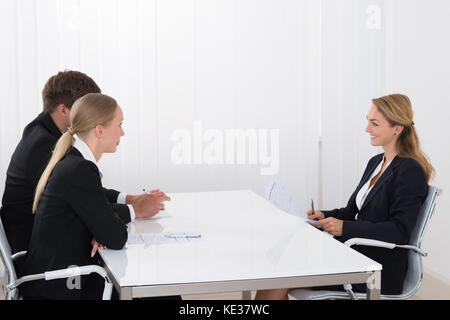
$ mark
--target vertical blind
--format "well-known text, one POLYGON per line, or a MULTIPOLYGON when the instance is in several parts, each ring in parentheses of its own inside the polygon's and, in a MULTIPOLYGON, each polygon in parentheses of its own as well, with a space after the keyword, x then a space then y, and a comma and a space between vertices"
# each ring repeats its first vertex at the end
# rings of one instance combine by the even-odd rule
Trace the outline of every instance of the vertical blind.
MULTIPOLYGON (((172 157, 174 131, 184 130, 194 134, 196 122, 205 129, 224 134, 228 129, 257 130, 279 130, 279 168, 277 176, 291 192, 299 203, 308 203, 308 198, 321 196, 322 204, 328 207, 341 205, 355 186, 370 155, 374 153, 364 132, 365 118, 371 99, 380 94, 381 62, 381 30, 367 28, 369 6, 382 7, 382 1, 356 0, 41 0, 1 0, 0 5, 0 72, 0 191, 3 192, 7 165, 24 128, 42 109, 41 90, 49 77, 64 69, 78 70, 86 73, 96 81, 105 93, 117 99, 125 114, 125 134, 117 154, 104 156, 100 163, 105 186, 132 193, 148 188, 159 187, 168 192, 238 189, 252 189, 262 195, 270 176, 261 175, 261 164, 174 164, 172 157), (322 156, 320 160, 319 136, 322 142, 322 156)), ((203 147, 208 146, 208 140, 202 139, 203 147)))

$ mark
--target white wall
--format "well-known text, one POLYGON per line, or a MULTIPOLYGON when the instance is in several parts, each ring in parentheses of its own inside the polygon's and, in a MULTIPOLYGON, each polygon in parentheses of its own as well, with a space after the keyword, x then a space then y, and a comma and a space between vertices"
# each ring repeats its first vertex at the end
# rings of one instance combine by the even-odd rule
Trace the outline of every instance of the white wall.
POLYGON ((415 121, 424 151, 427 153, 436 170, 436 179, 431 183, 437 185, 444 190, 443 195, 439 198, 435 214, 425 235, 423 246, 430 255, 423 260, 426 266, 450 279, 450 257, 448 247, 450 240, 450 235, 448 231, 450 226, 450 195, 450 155, 448 122, 450 118, 450 98, 449 94, 450 56, 450 24, 448 14, 450 10, 450 2, 446 0, 433 0, 429 1, 415 0, 386 0, 387 18, 385 22, 386 44, 385 88, 386 92, 399 92, 409 95, 412 100, 415 113, 415 121))

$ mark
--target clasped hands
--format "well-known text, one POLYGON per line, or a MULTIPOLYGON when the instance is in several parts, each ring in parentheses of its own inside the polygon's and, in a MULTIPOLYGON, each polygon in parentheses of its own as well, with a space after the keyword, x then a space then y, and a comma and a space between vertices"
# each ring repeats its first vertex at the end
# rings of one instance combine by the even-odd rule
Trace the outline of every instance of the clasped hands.
POLYGON ((146 193, 138 195, 133 196, 128 194, 126 198, 126 203, 132 205, 136 215, 136 218, 150 218, 157 214, 160 210, 165 210, 163 202, 172 200, 166 194, 158 189, 153 190, 148 194, 146 193))
MULTIPOLYGON (((146 193, 138 195, 126 195, 126 204, 132 205, 135 212, 136 218, 150 218, 157 214, 160 211, 165 209, 163 202, 172 200, 166 194, 158 189, 153 190, 148 194, 146 193)), ((104 250, 108 248, 105 246, 97 242, 95 238, 91 242, 92 247, 91 256, 92 257, 94 256, 98 249, 104 250)))
POLYGON ((342 236, 343 226, 343 221, 335 218, 325 218, 324 214, 320 211, 316 211, 312 212, 312 210, 308 210, 307 212, 308 216, 308 219, 312 220, 316 220, 315 227, 322 227, 323 231, 324 231, 334 236, 342 236))

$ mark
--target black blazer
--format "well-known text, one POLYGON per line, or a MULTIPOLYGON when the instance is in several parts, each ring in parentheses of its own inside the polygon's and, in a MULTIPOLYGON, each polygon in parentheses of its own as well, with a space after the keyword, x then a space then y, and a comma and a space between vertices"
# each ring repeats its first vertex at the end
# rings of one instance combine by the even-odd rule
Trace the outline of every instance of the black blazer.
MULTIPOLYGON (((346 207, 329 211, 323 211, 326 217, 333 217, 343 220, 343 235, 337 239, 343 242, 352 238, 366 238, 394 243, 400 245, 408 243, 413 229, 416 223, 419 211, 428 193, 428 186, 424 170, 417 161, 409 158, 396 157, 373 187, 362 206, 361 211, 357 208, 355 199, 360 190, 370 177, 383 158, 383 153, 372 158, 369 162, 358 186, 350 198, 346 207), (354 219, 359 212, 357 219, 354 219)), ((354 249, 383 265, 381 286, 383 294, 400 294, 403 289, 403 284, 408 266, 408 250, 398 249, 393 250, 373 247, 353 246, 354 249)), ((355 290, 365 292, 365 286, 355 286, 355 290)))
MULTIPOLYGON (((110 250, 121 250, 127 241, 127 227, 120 218, 116 215, 102 188, 99 170, 95 164, 83 158, 81 154, 77 149, 73 148, 56 166, 41 197, 40 201, 34 220, 34 225, 24 268, 25 274, 33 274, 76 266, 98 264, 97 258, 91 258, 91 240, 94 238, 110 250)), ((95 276, 82 276, 81 281, 81 289, 68 290, 67 280, 36 281, 28 283, 23 289, 24 297, 34 297, 54 299, 100 299, 104 288, 102 278, 95 276)))
MULTIPOLYGON (((34 216, 32 213, 32 205, 37 184, 51 156, 51 153, 57 141, 60 137, 61 133, 49 115, 42 113, 28 125, 24 130, 22 138, 15 150, 13 154, 8 168, 5 188, 2 201, 2 206, 0 210, 0 216, 4 226, 5 232, 13 253, 27 250, 32 230, 34 216)), ((115 204, 114 210, 126 224, 130 222, 130 214, 127 206, 115 204)), ((104 189, 105 194, 111 203, 116 203, 119 192, 114 190, 110 190, 104 189)))

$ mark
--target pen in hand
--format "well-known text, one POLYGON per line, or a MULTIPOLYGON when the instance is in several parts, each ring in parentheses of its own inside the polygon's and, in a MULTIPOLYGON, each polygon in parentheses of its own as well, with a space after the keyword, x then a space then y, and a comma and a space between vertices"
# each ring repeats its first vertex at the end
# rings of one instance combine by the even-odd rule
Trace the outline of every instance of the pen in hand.
MULTIPOLYGON (((322 225, 316 226, 317 220, 320 220, 320 218, 312 218, 310 223, 314 226, 319 229, 322 229, 322 225)), ((311 217, 316 217, 315 212, 314 203, 313 199, 311 199, 311 217)))

